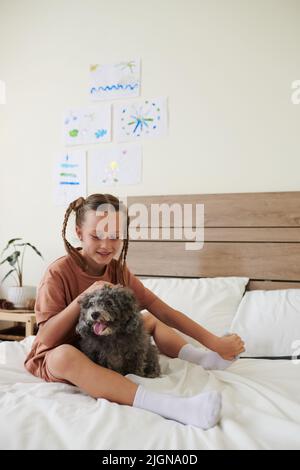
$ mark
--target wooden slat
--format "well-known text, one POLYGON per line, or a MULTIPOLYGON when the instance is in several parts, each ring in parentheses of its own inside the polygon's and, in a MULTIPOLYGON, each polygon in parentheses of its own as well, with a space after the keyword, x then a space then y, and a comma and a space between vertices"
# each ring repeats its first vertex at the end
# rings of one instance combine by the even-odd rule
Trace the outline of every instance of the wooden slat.
POLYGON ((293 227, 277 228, 278 227, 272 228, 268 227, 264 228, 260 227, 249 227, 245 228, 205 228, 204 233, 204 240, 206 241, 247 242, 296 242, 300 243, 300 228, 293 227))
MULTIPOLYGON (((204 228, 204 241, 231 242, 291 242, 300 243, 300 227, 276 228, 251 227, 243 228, 204 228)), ((152 228, 142 228, 138 230, 132 229, 129 230, 129 235, 130 241, 155 241, 159 240, 174 241, 191 241, 188 235, 182 227, 181 230, 171 227, 169 230, 160 228, 150 229, 152 228), (182 235, 178 239, 178 234, 182 235)), ((195 227, 191 229, 195 232, 195 227)))
POLYGON ((203 249, 198 251, 186 251, 184 242, 131 242, 127 258, 129 267, 136 275, 142 275, 192 277, 237 276, 245 276, 252 279, 271 280, 300 281, 300 245, 296 243, 213 243, 209 242, 205 243, 203 249))
MULTIPOLYGON (((205 222, 205 227, 300 227, 300 192, 281 192, 247 193, 207 194, 143 196, 132 196, 128 197, 127 202, 130 214, 130 206, 135 203, 143 203, 146 207, 150 215, 150 204, 194 204, 204 204, 205 222)), ((195 225, 195 219, 191 225, 195 225)), ((150 226, 154 224, 149 223, 150 226)))
POLYGON ((247 286, 247 290, 251 291, 252 290, 269 290, 288 289, 300 289, 300 282, 292 282, 266 281, 250 281, 247 286))
POLYGON ((2 310, 0 313, 0 321, 12 321, 25 322, 31 319, 31 318, 35 318, 35 314, 33 313, 16 313, 12 310, 4 311, 2 310))

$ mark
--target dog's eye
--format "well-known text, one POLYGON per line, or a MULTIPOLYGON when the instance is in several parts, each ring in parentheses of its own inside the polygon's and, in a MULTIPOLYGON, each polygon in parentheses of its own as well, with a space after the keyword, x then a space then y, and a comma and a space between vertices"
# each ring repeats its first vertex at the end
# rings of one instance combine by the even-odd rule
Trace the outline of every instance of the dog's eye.
POLYGON ((88 303, 83 305, 83 307, 85 310, 90 312, 92 310, 96 311, 95 310, 95 306, 94 302, 89 301, 88 303))

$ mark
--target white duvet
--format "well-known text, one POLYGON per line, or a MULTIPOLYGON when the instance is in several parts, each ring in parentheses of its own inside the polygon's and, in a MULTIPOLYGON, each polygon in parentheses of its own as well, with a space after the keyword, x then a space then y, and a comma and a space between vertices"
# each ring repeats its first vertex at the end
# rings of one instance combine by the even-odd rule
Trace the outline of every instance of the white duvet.
POLYGON ((156 379, 147 379, 134 376, 134 380, 153 390, 187 397, 204 391, 216 389, 222 391, 223 401, 222 418, 219 425, 207 431, 191 426, 187 426, 143 410, 110 402, 104 399, 95 400, 72 385, 45 382, 33 376, 24 369, 23 361, 35 337, 31 336, 20 342, 0 342, 0 449, 146 449, 150 450, 161 449, 300 449, 300 366, 286 360, 277 361, 241 359, 225 371, 206 371, 194 364, 160 355, 163 377, 156 379))

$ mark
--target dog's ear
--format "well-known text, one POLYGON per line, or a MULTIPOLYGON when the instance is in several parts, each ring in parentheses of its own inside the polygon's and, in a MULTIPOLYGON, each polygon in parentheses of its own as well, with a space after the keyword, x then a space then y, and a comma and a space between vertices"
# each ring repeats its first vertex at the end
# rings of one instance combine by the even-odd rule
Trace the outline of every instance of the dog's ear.
POLYGON ((86 294, 79 298, 78 302, 81 308, 86 309, 87 309, 91 306, 90 295, 88 294, 86 294))
POLYGON ((125 332, 130 333, 134 332, 138 327, 140 322, 140 321, 137 315, 133 315, 127 322, 125 328, 125 332))
POLYGON ((138 308, 138 307, 134 292, 131 288, 127 287, 124 287, 120 285, 118 285, 114 287, 114 289, 117 294, 115 301, 118 302, 119 308, 123 310, 134 311, 140 310, 138 308))

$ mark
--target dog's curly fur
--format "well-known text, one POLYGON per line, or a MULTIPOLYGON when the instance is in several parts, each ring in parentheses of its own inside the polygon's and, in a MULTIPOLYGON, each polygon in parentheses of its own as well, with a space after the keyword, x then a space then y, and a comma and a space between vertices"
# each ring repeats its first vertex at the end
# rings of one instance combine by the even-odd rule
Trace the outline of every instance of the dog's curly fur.
POLYGON ((130 373, 145 377, 160 377, 160 370, 158 350, 151 342, 149 333, 145 330, 142 317, 132 290, 126 287, 104 285, 103 287, 83 296, 79 302, 80 306, 80 314, 78 323, 76 327, 76 331, 80 337, 78 345, 80 350, 96 363, 125 375, 130 373), (107 325, 100 335, 93 332, 96 322, 101 322, 107 325))

